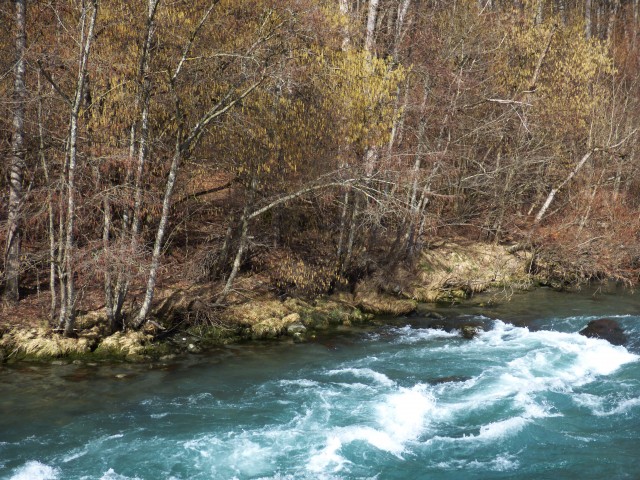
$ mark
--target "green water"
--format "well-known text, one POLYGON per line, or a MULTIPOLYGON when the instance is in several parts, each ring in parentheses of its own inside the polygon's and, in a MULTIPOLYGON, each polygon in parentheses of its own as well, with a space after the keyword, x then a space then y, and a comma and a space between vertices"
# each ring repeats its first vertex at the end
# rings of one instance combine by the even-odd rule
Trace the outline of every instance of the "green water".
POLYGON ((0 368, 0 478, 13 479, 392 479, 543 478, 564 479, 640 478, 640 342, 640 303, 638 296, 620 291, 564 293, 541 290, 512 296, 510 302, 484 308, 473 304, 487 299, 473 299, 471 305, 438 309, 446 317, 483 323, 492 329, 469 341, 456 332, 433 329, 433 320, 418 316, 397 321, 392 326, 365 329, 304 344, 273 344, 233 346, 171 364, 141 365, 22 365, 0 368), (631 338, 626 349, 576 334, 589 320, 604 316, 616 318, 631 338))

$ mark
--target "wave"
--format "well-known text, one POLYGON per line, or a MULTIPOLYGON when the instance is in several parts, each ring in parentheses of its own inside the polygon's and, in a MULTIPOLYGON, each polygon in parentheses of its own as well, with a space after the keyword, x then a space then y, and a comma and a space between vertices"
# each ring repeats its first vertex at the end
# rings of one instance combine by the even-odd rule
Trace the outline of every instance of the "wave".
POLYGON ((640 397, 628 398, 613 402, 606 396, 601 396, 585 393, 576 394, 573 399, 576 404, 588 408, 592 414, 601 417, 627 414, 634 409, 640 407, 640 397), (613 406, 607 408, 604 403, 613 403, 613 406))
POLYGON ((363 378, 372 380, 378 384, 387 387, 394 386, 395 382, 382 373, 380 373, 369 368, 343 368, 341 369, 336 369, 325 372, 329 375, 334 376, 347 374, 352 375, 358 378, 363 378))
POLYGON ((394 343, 401 344, 413 344, 426 341, 461 337, 461 334, 459 330, 446 331, 442 329, 426 328, 413 328, 410 326, 405 326, 405 327, 390 329, 390 333, 397 337, 394 343))
POLYGON ((417 385, 412 388, 400 388, 396 393, 388 394, 375 406, 373 417, 376 426, 365 426, 361 425, 335 428, 328 433, 325 440, 325 447, 313 454, 307 463, 307 469, 312 472, 339 472, 349 461, 338 452, 346 445, 354 442, 361 441, 366 443, 377 449, 401 458, 402 454, 406 452, 406 444, 413 440, 417 440, 424 432, 429 413, 435 410, 435 397, 427 389, 426 385, 417 385))
POLYGON ((60 477, 60 471, 59 469, 45 464, 38 461, 32 460, 20 467, 18 467, 10 478, 10 480, 58 480, 60 477))

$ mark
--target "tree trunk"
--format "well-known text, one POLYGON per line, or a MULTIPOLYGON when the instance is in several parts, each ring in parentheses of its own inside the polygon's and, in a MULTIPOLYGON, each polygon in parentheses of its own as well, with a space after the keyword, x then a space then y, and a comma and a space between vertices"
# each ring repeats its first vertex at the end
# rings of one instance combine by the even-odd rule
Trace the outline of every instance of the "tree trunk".
MULTIPOLYGON (((107 259, 107 263, 104 267, 104 281, 105 309, 110 331, 113 334, 116 330, 116 321, 114 311, 114 300, 111 273, 111 268, 107 259)), ((110 235, 112 214, 108 194, 105 194, 103 201, 103 249, 106 255, 109 249, 110 235)))
POLYGON ((16 50, 16 56, 13 99, 13 133, 9 174, 9 199, 7 225, 7 241, 5 253, 5 268, 6 282, 4 294, 5 301, 16 303, 19 299, 19 278, 21 266, 20 262, 22 231, 22 204, 23 200, 22 181, 25 164, 24 129, 26 94, 25 74, 26 32, 26 9, 25 0, 15 0, 16 50))
POLYGON ((606 38, 608 43, 611 44, 613 40, 614 30, 617 13, 619 9, 620 5, 620 0, 612 0, 610 5, 608 22, 607 27, 606 38))
POLYGON ((56 253, 55 220, 52 193, 52 185, 50 179, 48 165, 45 157, 44 130, 44 124, 42 108, 42 99, 40 75, 38 72, 37 85, 38 92, 37 109, 38 135, 38 158, 43 168, 47 190, 48 231, 49 239, 49 287, 51 300, 50 309, 50 321, 54 322, 57 305, 56 284, 56 253))
POLYGON ((393 57, 396 62, 399 54, 399 47, 405 32, 405 23, 406 17, 412 0, 402 0, 398 6, 397 20, 396 20, 394 37, 393 50, 393 57))
POLYGON ((585 0, 585 11, 584 15, 585 27, 585 37, 588 41, 592 36, 592 0, 585 0))
POLYGON ((351 192, 350 188, 345 188, 343 203, 340 221, 340 227, 338 243, 337 252, 337 261, 340 271, 343 263, 343 256, 345 240, 347 223, 347 214, 349 209, 350 197, 351 192))
POLYGON ((172 161, 168 177, 166 184, 162 207, 162 211, 159 225, 157 230, 148 277, 147 285, 144 299, 140 310, 133 324, 133 328, 139 328, 145 321, 150 309, 153 298, 160 261, 160 257, 168 220, 171 203, 171 198, 175 184, 178 170, 183 156, 183 150, 180 136, 178 136, 172 161))
POLYGON ((79 112, 84 99, 84 91, 87 78, 87 67, 90 50, 94 34, 94 30, 98 9, 98 0, 92 0, 93 7, 87 31, 85 37, 86 16, 88 12, 87 6, 83 3, 82 20, 82 37, 80 62, 74 100, 71 108, 68 147, 67 200, 67 214, 66 218, 63 267, 65 271, 64 277, 65 283, 65 299, 64 316, 60 317, 65 336, 73 336, 75 320, 75 294, 74 275, 75 271, 74 258, 74 233, 76 202, 75 195, 75 179, 77 164, 77 148, 79 112))
MULTIPOLYGON (((350 42, 349 28, 345 25, 343 33, 342 49, 347 50, 349 46, 350 42)), ((339 5, 340 11, 346 18, 350 12, 349 4, 349 0, 339 0, 339 5)))
MULTIPOLYGON (((140 136, 138 140, 138 160, 135 174, 134 187, 133 210, 131 215, 130 236, 130 245, 131 255, 135 256, 138 248, 143 191, 143 177, 149 153, 149 116, 151 93, 151 84, 149 74, 152 41, 155 29, 155 17, 160 0, 149 0, 148 7, 146 33, 141 55, 138 76, 138 89, 135 102, 140 109, 140 136)), ((113 307, 112 316, 112 324, 114 328, 118 327, 122 320, 124 301, 127 295, 130 283, 130 276, 125 268, 118 275, 111 303, 113 307)), ((135 150, 136 134, 135 122, 131 127, 131 136, 130 143, 131 154, 135 150)), ((111 292, 111 287, 104 287, 111 292)))
POLYGON ((239 245, 234 260, 231 271, 223 289, 216 301, 216 303, 221 304, 225 300, 229 293, 242 263, 242 259, 246 250, 248 239, 248 231, 250 218, 250 213, 253 206, 255 195, 255 191, 257 184, 257 177, 254 175, 250 183, 250 188, 248 197, 245 203, 244 209, 241 221, 241 225, 239 245))
POLYGON ((346 272, 351 262, 353 254, 353 249, 355 241, 355 236, 357 228, 357 224, 356 221, 358 217, 360 208, 360 195, 356 194, 354 199, 354 203, 350 222, 349 227, 349 234, 346 246, 346 250, 345 254, 344 261, 341 267, 341 273, 346 272))
POLYGON ((537 0, 536 6, 535 17, 535 23, 536 25, 540 25, 543 23, 544 19, 544 0, 537 0))
POLYGON ((589 159, 595 150, 591 150, 582 157, 582 159, 578 162, 574 168, 565 179, 565 180, 556 187, 551 190, 545 202, 538 213, 535 218, 534 223, 537 224, 541 221, 544 215, 553 201, 558 191, 572 179, 584 165, 589 159))
POLYGON ((375 33, 377 20, 378 8, 379 0, 369 0, 369 5, 367 21, 365 43, 364 47, 367 52, 372 52, 374 46, 375 40, 375 33))

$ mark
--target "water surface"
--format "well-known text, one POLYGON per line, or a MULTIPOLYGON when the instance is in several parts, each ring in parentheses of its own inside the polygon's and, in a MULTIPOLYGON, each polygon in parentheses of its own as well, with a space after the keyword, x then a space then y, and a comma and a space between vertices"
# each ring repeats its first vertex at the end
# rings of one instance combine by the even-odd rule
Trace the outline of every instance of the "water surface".
POLYGON ((490 324, 492 329, 469 341, 458 333, 429 328, 433 323, 419 317, 401 320, 390 326, 366 329, 305 344, 233 346, 173 364, 92 366, 23 364, 0 369, 0 479, 447 479, 473 478, 565 479, 640 478, 640 423, 640 303, 636 296, 619 291, 584 291, 573 295, 536 289, 493 307, 480 307, 476 298, 468 306, 440 309, 441 314, 490 324), (616 317, 632 339, 626 349, 576 334, 593 318, 616 317))

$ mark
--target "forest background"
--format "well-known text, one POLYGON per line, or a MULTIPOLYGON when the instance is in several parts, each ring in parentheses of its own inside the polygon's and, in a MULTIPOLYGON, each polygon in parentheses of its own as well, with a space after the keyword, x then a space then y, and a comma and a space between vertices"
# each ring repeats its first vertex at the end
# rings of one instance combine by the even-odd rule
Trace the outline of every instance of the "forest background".
POLYGON ((207 313, 264 294, 307 297, 355 289, 363 279, 377 279, 379 288, 401 296, 404 278, 419 266, 421 254, 446 239, 480 241, 535 253, 530 270, 542 268, 565 283, 610 278, 636 283, 640 272, 639 130, 640 126, 640 8, 638 0, 10 0, 0 4, 0 156, 4 159, 0 184, 0 243, 5 247, 2 268, 3 316, 10 323, 30 314, 67 336, 74 336, 78 313, 100 309, 110 332, 148 324, 159 288, 198 285, 208 290, 207 313))

